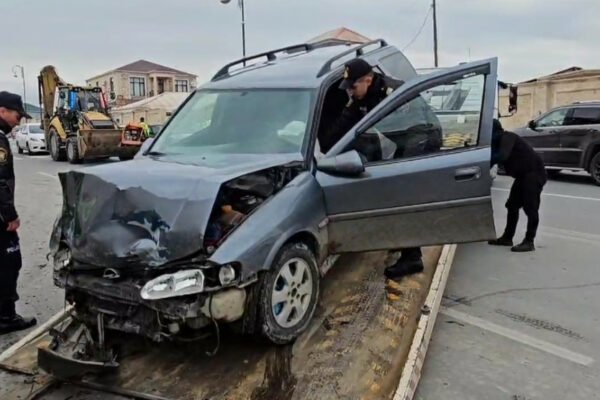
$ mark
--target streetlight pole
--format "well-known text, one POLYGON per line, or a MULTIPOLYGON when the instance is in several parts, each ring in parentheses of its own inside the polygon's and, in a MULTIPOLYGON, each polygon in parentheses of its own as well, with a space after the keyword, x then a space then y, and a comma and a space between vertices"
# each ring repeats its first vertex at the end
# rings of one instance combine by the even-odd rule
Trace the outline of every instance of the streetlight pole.
POLYGON ((433 5, 432 3, 433 11, 433 27, 434 33, 433 31, 434 39, 434 65, 437 69, 438 65, 438 42, 437 21, 437 13, 436 0, 433 0, 433 5))
POLYGON ((245 17, 244 4, 244 0, 239 0, 239 5, 241 9, 241 13, 242 21, 241 19, 242 36, 242 40, 243 58, 247 57, 246 56, 246 51, 245 30, 245 17))
MULTIPOLYGON (((242 50, 243 58, 247 57, 246 56, 245 24, 245 15, 244 0, 238 0, 238 7, 240 8, 241 12, 241 20, 242 42, 242 50)), ((227 4, 232 0, 221 0, 219 1, 223 4, 227 4)), ((243 64, 244 66, 246 65, 245 60, 243 64)))
MULTIPOLYGON (((20 65, 17 65, 13 66, 12 71, 14 75, 15 78, 18 78, 16 71, 18 69, 20 69, 21 76, 23 84, 23 98, 24 108, 26 108, 26 89, 24 73, 24 67, 20 65)), ((27 123, 27 118, 26 121, 27 123)))

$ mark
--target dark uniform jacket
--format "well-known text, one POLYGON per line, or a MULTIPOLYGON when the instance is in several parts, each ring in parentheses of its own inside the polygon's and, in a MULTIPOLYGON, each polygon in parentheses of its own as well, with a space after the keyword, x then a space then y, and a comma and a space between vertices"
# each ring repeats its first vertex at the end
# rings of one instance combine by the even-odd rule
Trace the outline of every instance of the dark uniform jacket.
POLYGON ((320 139, 320 144, 322 152, 327 152, 336 143, 357 123, 368 113, 373 109, 394 90, 403 84, 403 82, 375 73, 373 81, 363 99, 357 99, 351 98, 343 110, 341 115, 332 125, 320 139))
POLYGON ((8 139, 6 135, 12 130, 4 120, 0 119, 0 230, 5 233, 8 223, 18 218, 18 215, 14 206, 15 178, 13 164, 13 158, 8 139))
POLYGON ((535 175, 542 184, 546 182, 546 174, 543 162, 541 158, 528 143, 516 134, 512 132, 494 129, 492 139, 492 165, 497 163, 503 168, 506 174, 516 179, 521 179, 529 175, 535 175))

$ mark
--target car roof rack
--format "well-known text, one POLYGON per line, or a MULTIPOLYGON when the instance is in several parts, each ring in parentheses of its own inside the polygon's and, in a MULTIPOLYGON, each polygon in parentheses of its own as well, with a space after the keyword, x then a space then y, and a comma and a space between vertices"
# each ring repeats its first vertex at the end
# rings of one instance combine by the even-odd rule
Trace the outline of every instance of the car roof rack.
POLYGON ((214 81, 228 75, 230 68, 239 64, 243 64, 245 66, 246 62, 252 60, 264 57, 266 57, 268 61, 273 61, 277 58, 277 54, 285 52, 290 53, 295 53, 301 51, 309 52, 315 48, 320 46, 307 43, 303 43, 276 49, 243 58, 237 60, 227 64, 220 69, 213 77, 210 81, 214 81))
POLYGON ((341 53, 333 57, 323 64, 316 77, 320 77, 331 70, 332 63, 349 54, 356 53, 356 57, 361 57, 364 53, 364 48, 376 44, 380 44, 380 48, 388 46, 387 42, 383 39, 378 39, 362 44, 359 46, 341 53))

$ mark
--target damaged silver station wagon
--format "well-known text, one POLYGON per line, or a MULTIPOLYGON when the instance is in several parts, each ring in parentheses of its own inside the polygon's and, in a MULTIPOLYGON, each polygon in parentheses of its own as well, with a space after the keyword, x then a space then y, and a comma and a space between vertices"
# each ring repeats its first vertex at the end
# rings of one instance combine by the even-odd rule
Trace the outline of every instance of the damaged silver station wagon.
POLYGON ((55 354, 68 337, 78 344, 71 358, 112 362, 115 356, 106 349, 90 353, 89 342, 104 346, 105 330, 131 333, 159 341, 193 337, 217 322, 234 323, 242 332, 259 334, 280 345, 294 340, 307 328, 319 299, 319 281, 340 253, 484 240, 495 237, 490 192, 490 144, 496 88, 496 59, 473 62, 420 77, 398 49, 381 40, 363 44, 332 42, 297 45, 260 54, 227 65, 186 99, 153 141, 147 140, 135 160, 86 168, 59 174, 65 200, 51 239, 55 284, 65 289, 66 300, 73 305, 69 327, 55 334, 49 353, 55 354), (338 88, 343 74, 343 63, 355 57, 363 57, 375 70, 405 82, 323 155, 317 139, 348 103, 348 94, 338 88), (440 133, 444 143, 433 151, 418 151, 431 132, 440 133))

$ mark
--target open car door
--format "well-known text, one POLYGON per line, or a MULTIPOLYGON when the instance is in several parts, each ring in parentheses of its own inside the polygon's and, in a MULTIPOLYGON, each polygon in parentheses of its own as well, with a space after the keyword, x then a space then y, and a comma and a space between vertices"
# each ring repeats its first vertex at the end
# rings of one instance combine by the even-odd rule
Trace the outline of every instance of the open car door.
POLYGON ((495 231, 491 198, 490 149, 497 77, 497 59, 490 59, 462 65, 410 80, 396 90, 368 114, 318 162, 316 177, 323 189, 327 209, 330 250, 335 253, 389 249, 439 244, 479 241, 495 238, 495 231))

